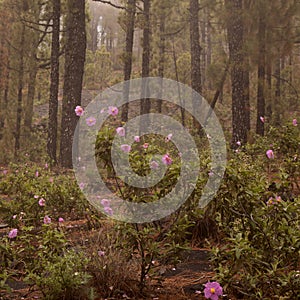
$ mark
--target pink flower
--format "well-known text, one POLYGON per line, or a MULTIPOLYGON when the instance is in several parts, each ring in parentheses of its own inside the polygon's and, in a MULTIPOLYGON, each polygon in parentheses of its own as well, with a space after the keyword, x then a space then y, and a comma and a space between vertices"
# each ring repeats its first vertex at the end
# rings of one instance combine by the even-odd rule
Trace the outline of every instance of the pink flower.
POLYGON ((170 133, 170 135, 169 133, 165 139, 165 142, 169 142, 170 141, 172 137, 172 133, 170 133))
POLYGON ((100 110, 100 112, 102 115, 105 111, 105 108, 104 108, 100 110))
POLYGON ((275 203, 273 197, 270 197, 267 202, 267 205, 270 206, 274 204, 275 203))
POLYGON ((151 161, 150 164, 150 168, 155 170, 156 169, 160 168, 159 167, 159 164, 155 161, 151 161))
POLYGON ((108 207, 104 207, 104 210, 107 215, 112 216, 113 215, 113 211, 111 207, 107 206, 108 207))
POLYGON ((121 144, 121 150, 124 152, 129 153, 131 150, 131 146, 127 144, 123 144, 122 146, 121 144))
POLYGON ((13 215, 12 219, 16 219, 17 217, 17 215, 13 215))
POLYGON ((84 189, 85 185, 86 184, 82 182, 79 184, 79 187, 82 191, 84 189))
POLYGON ((260 121, 263 123, 265 123, 265 118, 262 116, 260 116, 260 121))
POLYGON ((103 205, 105 207, 109 207, 110 205, 110 200, 106 199, 102 199, 101 201, 101 205, 103 205))
POLYGON ((165 154, 162 158, 162 162, 166 165, 171 165, 172 164, 172 160, 170 156, 167 154, 165 154))
POLYGON ((35 173, 35 177, 38 177, 39 176, 39 172, 37 170, 35 173))
POLYGON ((270 149, 266 151, 266 156, 270 159, 274 159, 274 154, 273 150, 270 149))
POLYGON ((75 111, 76 115, 80 117, 81 116, 84 114, 84 109, 80 106, 76 106, 75 111))
POLYGON ((3 170, 3 174, 6 175, 7 175, 8 171, 9 170, 3 170))
POLYGON ((50 224, 51 222, 51 218, 47 215, 46 215, 43 220, 44 224, 50 224))
POLYGON ((12 239, 16 237, 18 233, 18 229, 13 229, 8 233, 8 236, 11 240, 12 239))
POLYGON ((217 300, 218 300, 219 296, 222 296, 223 292, 223 290, 219 283, 217 282, 209 282, 205 284, 204 295, 206 299, 217 300))
POLYGON ((117 134, 122 137, 126 136, 125 135, 125 128, 123 127, 118 127, 116 130, 117 134))
POLYGON ((110 107, 109 105, 108 110, 109 115, 115 116, 118 115, 118 111, 119 112, 117 107, 111 106, 110 107))
POLYGON ((43 198, 41 198, 38 202, 39 205, 41 206, 45 206, 46 200, 43 198))
POLYGON ((94 117, 90 117, 86 119, 86 124, 90 127, 95 125, 96 123, 96 119, 94 117))
POLYGON ((241 142, 239 141, 238 140, 236 144, 239 146, 241 146, 241 142))
POLYGON ((149 147, 149 143, 144 143, 142 147, 145 149, 147 149, 149 147))
POLYGON ((54 180, 53 177, 50 177, 49 180, 50 183, 53 183, 54 180))
POLYGON ((34 198, 37 199, 40 197, 38 195, 34 195, 34 198))
POLYGON ((297 126, 298 124, 297 123, 297 119, 293 119, 292 124, 294 125, 292 126, 297 126))
POLYGON ((58 221, 59 223, 63 223, 64 221, 65 220, 61 217, 59 217, 58 221))
POLYGON ((105 256, 105 252, 100 250, 97 252, 99 257, 101 257, 105 256))
POLYGON ((134 141, 138 143, 140 142, 140 136, 134 136, 134 141))
POLYGON ((48 163, 46 163, 45 166, 46 170, 48 167, 48 163))

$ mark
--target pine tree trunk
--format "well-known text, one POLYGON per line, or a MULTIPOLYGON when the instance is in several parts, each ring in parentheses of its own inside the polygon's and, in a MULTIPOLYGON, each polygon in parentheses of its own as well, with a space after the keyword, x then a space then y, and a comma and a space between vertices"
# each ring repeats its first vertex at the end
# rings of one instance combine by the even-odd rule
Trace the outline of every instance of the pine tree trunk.
MULTIPOLYGON (((149 77, 150 73, 150 4, 150 0, 144 0, 144 18, 143 39, 143 44, 142 65, 142 78, 146 78, 149 77)), ((146 81, 143 81, 142 87, 141 98, 141 115, 145 114, 149 114, 151 106, 150 101, 147 97, 148 86, 146 81)))
MULTIPOLYGON (((191 86, 194 91, 199 94, 203 93, 202 92, 201 77, 201 63, 200 59, 201 53, 199 29, 199 4, 198 0, 190 0, 190 5, 189 9, 190 15, 190 41, 191 63, 191 86)), ((195 98, 198 97, 196 93, 193 97, 193 111, 194 115, 198 115, 198 111, 200 108, 196 106, 195 98)), ((200 132, 200 125, 194 117, 194 126, 197 131, 200 132)))
MULTIPOLYGON (((126 43, 125 47, 124 68, 124 81, 130 80, 131 76, 132 68, 132 58, 133 52, 134 34, 135 18, 136 8, 136 0, 128 0, 127 7, 128 10, 126 18, 127 25, 126 28, 126 43)), ((129 84, 125 84, 123 88, 123 95, 125 103, 123 106, 122 113, 122 120, 123 122, 127 122, 128 118, 128 114, 129 106, 128 101, 129 95, 129 91, 130 87, 129 84)))
POLYGON ((18 86, 17 107, 16 125, 15 140, 15 149, 14 153, 15 159, 18 155, 18 152, 20 149, 21 125, 22 115, 23 88, 24 74, 24 53, 25 31, 25 25, 23 24, 22 23, 21 34, 19 52, 19 59, 18 80, 18 86))
POLYGON ((57 162, 57 155, 56 157, 57 149, 57 132, 58 122, 57 118, 58 110, 58 103, 59 81, 59 58, 60 42, 59 38, 60 30, 60 7, 61 5, 60 0, 52 0, 53 10, 53 22, 52 33, 51 56, 51 80, 50 87, 49 110, 48 135, 47 142, 47 150, 49 158, 55 163, 57 162))
POLYGON ((265 17, 263 14, 263 9, 260 9, 258 35, 258 45, 259 49, 258 68, 258 77, 257 100, 257 114, 256 133, 262 136, 264 135, 264 122, 262 122, 260 118, 265 116, 265 94, 264 96, 265 90, 265 68, 266 62, 265 64, 266 40, 266 30, 265 17))
POLYGON ((243 30, 242 9, 242 0, 225 0, 228 15, 227 28, 231 67, 232 102, 232 147, 236 149, 238 140, 244 144, 247 142, 247 127, 245 114, 246 106, 245 108, 244 89, 245 85, 244 81, 244 77, 243 36, 244 28, 243 30))
POLYGON ((165 14, 164 10, 163 10, 160 15, 159 20, 160 21, 159 30, 160 39, 159 44, 159 54, 158 71, 158 75, 161 79, 158 94, 157 105, 157 109, 158 113, 162 113, 162 101, 163 81, 164 74, 165 56, 165 39, 166 41, 165 34, 165 14))
POLYGON ((275 90, 275 95, 273 108, 274 116, 274 124, 277 126, 281 125, 280 124, 280 112, 281 94, 281 79, 280 81, 281 73, 281 61, 280 56, 278 56, 275 66, 275 74, 274 74, 276 79, 275 90))
POLYGON ((60 153, 60 162, 62 167, 71 168, 72 166, 72 146, 74 133, 78 119, 75 114, 74 110, 77 105, 81 105, 81 95, 85 58, 86 42, 85 19, 85 0, 68 0, 67 4, 68 6, 68 14, 66 22, 66 35, 65 58, 64 84, 63 93, 62 117, 61 128, 60 153))

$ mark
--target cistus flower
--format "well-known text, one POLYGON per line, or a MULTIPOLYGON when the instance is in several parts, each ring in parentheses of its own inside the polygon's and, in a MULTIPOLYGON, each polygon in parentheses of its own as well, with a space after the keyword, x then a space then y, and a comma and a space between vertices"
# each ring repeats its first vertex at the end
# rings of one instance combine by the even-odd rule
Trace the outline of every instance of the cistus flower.
POLYGON ((298 124, 297 123, 297 119, 293 119, 292 124, 294 125, 292 126, 297 126, 298 124))
POLYGON ((125 135, 125 128, 123 127, 118 127, 116 130, 117 134, 122 137, 126 136, 125 135))
POLYGON ((110 205, 110 200, 106 199, 102 199, 101 201, 101 205, 104 207, 109 207, 110 205))
POLYGON ((82 181, 79 185, 80 190, 83 190, 85 186, 85 183, 83 182, 82 181))
POLYGON ((260 121, 263 123, 265 123, 265 118, 262 116, 260 116, 260 121))
POLYGON ((112 216, 113 215, 113 211, 111 207, 107 206, 108 207, 104 207, 104 210, 107 215, 112 216))
POLYGON ((145 149, 147 149, 149 147, 149 143, 144 143, 142 147, 145 149))
POLYGON ((43 220, 44 224, 50 224, 51 222, 51 218, 47 215, 46 215, 43 220))
POLYGON ((59 217, 58 221, 59 223, 63 223, 64 221, 65 220, 61 217, 59 217))
POLYGON ((123 144, 122 146, 121 144, 121 150, 124 152, 129 153, 131 150, 131 146, 127 144, 123 144))
POLYGON ((97 252, 99 257, 101 257, 105 256, 105 252, 100 250, 97 252))
POLYGON ((76 106, 75 110, 76 116, 80 116, 79 117, 83 115, 84 113, 84 109, 80 106, 76 106))
POLYGON ((241 141, 238 141, 235 143, 239 146, 241 146, 241 141))
POLYGON ((155 161, 151 161, 150 164, 150 168, 155 170, 159 168, 159 164, 155 161))
POLYGON ((118 111, 119 112, 117 107, 111 106, 110 107, 109 105, 108 110, 109 115, 115 116, 118 115, 118 111))
POLYGON ((44 198, 41 198, 41 200, 40 198, 38 202, 39 206, 45 206, 46 200, 44 198))
POLYGON ((266 156, 270 159, 274 159, 274 154, 273 150, 270 149, 266 151, 266 156))
POLYGON ((90 127, 95 125, 96 123, 96 119, 94 117, 90 117, 86 119, 86 124, 90 127))
POLYGON ((8 233, 8 236, 11 240, 12 239, 16 237, 18 233, 18 229, 13 229, 8 233))
POLYGON ((168 154, 165 154, 164 156, 163 154, 162 161, 165 165, 171 165, 172 164, 172 160, 170 156, 168 154))
POLYGON ((37 170, 35 173, 35 177, 38 177, 39 176, 39 172, 37 170))
POLYGON ((223 292, 223 290, 219 283, 217 282, 209 282, 205 284, 204 295, 206 299, 217 300, 218 300, 219 296, 222 296, 223 292))
POLYGON ((138 143, 140 142, 140 136, 134 136, 134 141, 138 143))

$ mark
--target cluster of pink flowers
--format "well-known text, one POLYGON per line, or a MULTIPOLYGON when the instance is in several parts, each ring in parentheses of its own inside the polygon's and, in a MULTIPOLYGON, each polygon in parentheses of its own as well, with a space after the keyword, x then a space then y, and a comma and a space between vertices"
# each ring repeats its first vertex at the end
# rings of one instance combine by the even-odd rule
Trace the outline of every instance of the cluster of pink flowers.
POLYGON ((101 202, 102 207, 103 205, 104 211, 107 215, 111 216, 113 215, 113 211, 111 207, 110 206, 110 200, 106 199, 102 199, 101 202))
POLYGON ((280 196, 276 196, 275 199, 272 197, 269 198, 267 202, 268 207, 269 206, 274 205, 278 203, 282 202, 282 198, 280 196))

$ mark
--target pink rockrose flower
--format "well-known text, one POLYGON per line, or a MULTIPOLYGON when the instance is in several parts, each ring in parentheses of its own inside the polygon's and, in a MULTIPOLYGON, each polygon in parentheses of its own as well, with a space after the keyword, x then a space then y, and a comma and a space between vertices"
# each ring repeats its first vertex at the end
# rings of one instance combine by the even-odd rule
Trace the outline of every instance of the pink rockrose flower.
POLYGON ((43 198, 41 198, 38 202, 39 206, 45 206, 46 200, 43 198))
POLYGON ((150 168, 155 170, 159 168, 159 164, 155 161, 151 161, 150 164, 150 168))
POLYGON ((35 177, 39 177, 39 172, 37 170, 35 173, 35 177))
POLYGON ((266 151, 266 156, 270 159, 274 159, 274 154, 273 150, 270 149, 266 151))
POLYGON ((168 154, 165 154, 164 156, 163 154, 162 161, 165 165, 171 165, 172 164, 172 160, 170 156, 168 154))
POLYGON ((84 109, 80 106, 76 106, 75 110, 76 116, 80 116, 79 117, 83 115, 84 113, 84 109))
POLYGON ((47 215, 46 215, 43 220, 44 224, 50 224, 51 222, 51 218, 47 215))
POLYGON ((104 207, 104 211, 107 215, 112 216, 113 215, 113 211, 111 207, 104 207))
POLYGON ((265 123, 265 118, 262 116, 260 116, 260 121, 263 123, 265 123))
POLYGON ((111 106, 110 107, 109 105, 108 110, 109 115, 115 116, 118 115, 118 111, 119 112, 117 107, 111 106))
POLYGON ((13 229, 8 233, 8 237, 11 239, 15 238, 16 236, 17 238, 18 233, 18 229, 13 229))
POLYGON ((125 128, 123 127, 118 127, 116 130, 117 134, 122 137, 126 136, 125 135, 125 128))
POLYGON ((298 124, 297 123, 297 119, 293 119, 292 124, 294 125, 292 126, 297 126, 298 124))
POLYGON ((104 207, 109 207, 110 205, 110 200, 106 199, 102 199, 101 201, 101 205, 104 207))
POLYGON ((100 250, 97 252, 99 257, 101 257, 105 256, 105 252, 100 250))
POLYGON ((134 141, 138 143, 140 142, 140 136, 134 136, 134 141))
POLYGON ((59 223, 63 223, 64 221, 65 220, 61 217, 59 217, 58 221, 59 223))
POLYGON ((86 119, 86 124, 90 127, 95 125, 96 123, 96 119, 94 117, 90 117, 86 119))
POLYGON ((129 153, 131 150, 131 146, 127 144, 123 144, 122 146, 121 144, 121 150, 124 152, 129 153))
POLYGON ((204 295, 206 299, 217 300, 218 300, 219 296, 222 296, 223 292, 223 290, 219 283, 217 282, 209 282, 205 284, 204 295))
POLYGON ((143 146, 144 149, 147 149, 149 147, 149 143, 144 143, 143 146))

